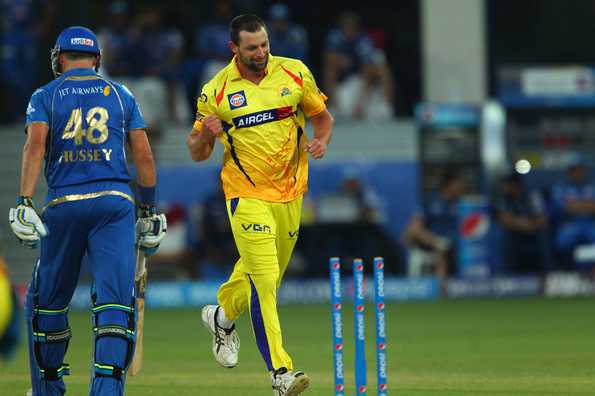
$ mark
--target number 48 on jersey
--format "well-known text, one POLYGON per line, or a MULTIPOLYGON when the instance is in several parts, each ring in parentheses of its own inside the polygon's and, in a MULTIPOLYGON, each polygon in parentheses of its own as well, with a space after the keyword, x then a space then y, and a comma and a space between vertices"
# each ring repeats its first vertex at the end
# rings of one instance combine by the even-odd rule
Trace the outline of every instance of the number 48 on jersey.
POLYGON ((77 146, 83 144, 83 138, 86 138, 89 143, 94 144, 99 144, 104 143, 107 139, 109 134, 107 124, 109 117, 107 109, 103 107, 92 107, 87 113, 85 118, 88 126, 86 129, 82 128, 82 108, 77 108, 73 109, 62 135, 62 139, 66 140, 74 138, 77 146))

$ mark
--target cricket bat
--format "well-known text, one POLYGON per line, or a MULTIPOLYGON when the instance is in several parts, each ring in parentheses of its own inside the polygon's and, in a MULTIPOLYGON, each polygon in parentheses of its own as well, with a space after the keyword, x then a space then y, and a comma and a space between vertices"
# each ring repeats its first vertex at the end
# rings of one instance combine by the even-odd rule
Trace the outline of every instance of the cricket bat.
POLYGON ((136 342, 135 349, 132 361, 128 370, 129 376, 134 376, 141 370, 143 357, 143 339, 144 317, 144 302, 145 290, 147 282, 146 258, 139 248, 137 248, 137 253, 135 275, 136 306, 137 312, 137 321, 136 342))

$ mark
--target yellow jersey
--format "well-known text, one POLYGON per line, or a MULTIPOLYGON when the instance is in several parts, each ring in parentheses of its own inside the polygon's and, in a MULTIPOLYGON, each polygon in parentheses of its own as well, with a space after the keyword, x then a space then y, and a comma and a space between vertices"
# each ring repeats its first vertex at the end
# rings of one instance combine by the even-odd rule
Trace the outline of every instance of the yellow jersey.
POLYGON ((265 76, 258 85, 242 77, 236 65, 236 57, 204 86, 197 102, 197 110, 194 128, 201 133, 202 121, 207 115, 215 115, 222 121, 224 133, 219 137, 224 149, 221 179, 226 199, 249 197, 274 202, 287 202, 297 198, 307 191, 308 161, 305 145, 308 138, 304 132, 306 115, 310 117, 318 114, 324 110, 327 97, 319 90, 309 69, 299 60, 269 55, 265 76))

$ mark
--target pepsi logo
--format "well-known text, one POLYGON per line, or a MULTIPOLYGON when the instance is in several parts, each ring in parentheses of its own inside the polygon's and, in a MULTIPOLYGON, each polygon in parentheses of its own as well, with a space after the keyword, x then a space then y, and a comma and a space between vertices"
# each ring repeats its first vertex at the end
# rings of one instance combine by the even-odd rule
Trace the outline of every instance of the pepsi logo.
POLYGON ((334 306, 334 307, 336 310, 340 310, 342 306, 340 303, 336 303, 334 306))
POLYGON ((365 309, 366 308, 362 305, 358 305, 357 307, 357 311, 359 312, 363 312, 365 309))
POLYGON ((364 265, 360 264, 358 265, 357 265, 356 269, 358 270, 356 271, 361 271, 363 270, 363 266, 364 265))
POLYGON ((484 237, 487 233, 490 225, 490 221, 487 215, 483 213, 478 212, 472 213, 463 218, 461 225, 461 234, 463 238, 472 240, 477 239, 484 237))
POLYGON ((378 348, 381 350, 385 350, 386 348, 386 344, 381 342, 381 343, 378 344, 378 348))
POLYGON ((366 386, 363 386, 363 385, 359 387, 358 390, 361 394, 362 393, 366 392, 366 386))
POLYGON ((379 310, 383 310, 385 308, 385 304, 383 303, 378 303, 378 305, 377 306, 379 310))
POLYGON ((337 391, 343 391, 344 389, 344 385, 342 384, 338 384, 336 387, 337 391))
POLYGON ((377 268, 379 269, 383 269, 384 268, 384 264, 382 262, 378 262, 377 264, 377 268))
POLYGON ((333 269, 338 269, 340 268, 340 264, 338 263, 334 263, 333 265, 333 269))
POLYGON ((387 385, 383 383, 379 385, 380 390, 384 390, 383 391, 387 389, 387 385))
POLYGON ((343 344, 341 343, 339 343, 335 345, 335 350, 339 351, 343 349, 343 344))

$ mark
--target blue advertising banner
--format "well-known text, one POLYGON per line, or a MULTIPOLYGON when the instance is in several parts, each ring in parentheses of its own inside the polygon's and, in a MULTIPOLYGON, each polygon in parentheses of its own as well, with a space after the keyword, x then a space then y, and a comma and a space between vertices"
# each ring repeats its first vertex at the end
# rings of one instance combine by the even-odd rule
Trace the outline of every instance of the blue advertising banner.
POLYGON ((562 108, 566 107, 571 108, 591 107, 595 106, 595 68, 581 65, 573 66, 505 66, 500 68, 498 75, 497 97, 504 106, 510 108, 562 108))
MULTIPOLYGON (((206 304, 216 303, 216 294, 221 282, 209 281, 185 282, 149 282, 145 296, 145 303, 147 307, 156 308, 169 308, 200 307, 206 304)), ((439 298, 439 283, 434 277, 409 279, 387 277, 384 282, 385 292, 385 300, 390 301, 423 300, 433 300, 439 298)), ((315 304, 328 302, 330 297, 330 286, 328 280, 315 279, 313 280, 288 280, 284 282, 278 292, 278 304, 315 304)), ((72 309, 90 309, 90 286, 83 285, 78 287, 73 297, 71 305, 72 309)), ((352 278, 346 278, 342 283, 343 294, 347 301, 353 301, 354 293, 352 278)), ((366 288, 365 297, 367 301, 374 302, 374 288, 366 288)))
POLYGON ((421 126, 446 128, 451 127, 474 127, 479 125, 481 121, 481 111, 480 106, 468 104, 421 103, 416 106, 415 112, 416 122, 421 126))
POLYGON ((451 298, 467 298, 490 297, 536 296, 541 294, 542 282, 537 276, 526 276, 524 277, 499 277, 484 279, 449 279, 447 282, 446 297, 451 298))

